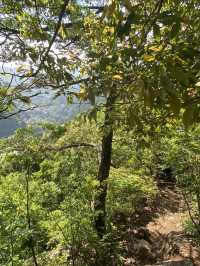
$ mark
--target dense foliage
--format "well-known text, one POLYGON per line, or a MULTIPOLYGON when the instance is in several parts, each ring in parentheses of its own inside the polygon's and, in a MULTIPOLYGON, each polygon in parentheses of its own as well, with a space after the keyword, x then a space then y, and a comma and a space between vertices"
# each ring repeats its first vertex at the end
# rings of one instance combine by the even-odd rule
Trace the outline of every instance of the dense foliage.
POLYGON ((1 156, 0 175, 1 237, 0 241, 1 249, 0 264, 5 265, 121 265, 123 258, 127 256, 120 239, 122 220, 131 230, 138 226, 140 215, 148 201, 152 200, 156 193, 155 180, 167 173, 177 181, 190 208, 190 217, 193 223, 195 235, 199 232, 199 215, 200 211, 198 138, 200 73, 199 68, 200 56, 199 45, 200 19, 199 14, 200 6, 198 0, 157 0, 114 0, 110 1, 30 0, 21 1, 3 0, 0 4, 0 47, 1 51, 0 92, 0 120, 37 107, 33 105, 32 98, 40 94, 40 88, 50 90, 57 96, 65 94, 67 102, 90 102, 92 107, 78 119, 65 125, 46 125, 18 130, 11 138, 1 140, 0 146, 1 156))
MULTIPOLYGON (((99 184, 96 180, 96 171, 98 163, 97 149, 99 142, 99 136, 94 126, 81 120, 65 126, 53 126, 49 125, 41 132, 30 128, 18 130, 14 136, 1 141, 1 189, 0 193, 1 215, 1 265, 20 265, 28 263, 28 259, 37 254, 39 262, 44 260, 43 264, 54 265, 56 259, 61 260, 59 266, 69 257, 80 265, 90 265, 92 261, 91 255, 95 260, 95 254, 90 254, 98 251, 98 238, 94 229, 94 198, 99 184), (63 259, 52 254, 52 261, 46 262, 52 249, 55 251, 63 248, 66 253, 63 259), (95 145, 90 147, 83 147, 83 141, 95 145), (81 145, 73 147, 75 141, 81 145), (81 126, 82 131, 78 132, 81 126)), ((110 227, 114 216, 116 212, 134 212, 134 206, 137 207, 136 202, 146 196, 153 196, 155 189, 154 182, 141 174, 135 173, 130 166, 126 170, 121 167, 113 170, 109 179, 108 212, 110 227)), ((118 159, 121 165, 126 162, 126 151, 129 147, 124 143, 124 151, 118 159)), ((130 160, 133 155, 129 154, 130 160)), ((119 148, 117 143, 116 150, 119 148)))
POLYGON ((199 136, 199 127, 192 132, 185 132, 183 127, 178 123, 157 128, 157 137, 143 134, 143 139, 138 140, 134 131, 128 131, 124 139, 124 131, 117 130, 114 141, 112 166, 108 182, 108 188, 106 208, 107 212, 107 233, 104 240, 100 240, 95 229, 95 219, 96 213, 94 207, 95 195, 99 193, 99 183, 96 179, 98 164, 98 149, 101 137, 101 126, 98 131, 94 123, 80 118, 65 125, 56 126, 48 124, 39 129, 30 128, 20 129, 10 138, 1 140, 0 148, 1 152, 0 183, 1 181, 0 198, 1 213, 0 226, 1 237, 0 242, 1 249, 0 258, 0 265, 35 265, 34 258, 38 265, 71 265, 72 261, 76 265, 103 265, 96 258, 103 256, 105 248, 107 263, 109 265, 108 243, 115 246, 109 249, 111 258, 115 260, 116 265, 120 265, 127 253, 120 246, 121 225, 126 226, 121 217, 131 217, 131 224, 127 225, 134 229, 142 222, 136 219, 138 211, 141 212, 147 201, 152 200, 157 193, 157 187, 154 181, 164 169, 171 167, 177 180, 190 203, 192 197, 193 206, 192 213, 194 221, 194 232, 199 230, 199 182, 198 178, 199 172, 198 162, 199 136))

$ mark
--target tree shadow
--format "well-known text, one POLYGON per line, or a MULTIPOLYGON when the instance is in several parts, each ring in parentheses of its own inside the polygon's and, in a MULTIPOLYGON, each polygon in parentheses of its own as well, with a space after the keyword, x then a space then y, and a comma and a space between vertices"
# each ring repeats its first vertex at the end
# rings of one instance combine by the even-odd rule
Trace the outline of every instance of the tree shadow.
POLYGON ((138 265, 143 265, 141 258, 137 258, 135 251, 136 244, 141 240, 145 240, 150 245, 152 256, 152 263, 157 263, 169 260, 172 264, 159 264, 162 265, 187 266, 194 265, 200 266, 200 251, 190 244, 191 239, 185 235, 183 231, 172 231, 169 233, 164 233, 154 230, 153 232, 148 230, 147 225, 155 220, 162 215, 170 213, 172 215, 185 210, 184 203, 181 194, 177 192, 176 188, 166 187, 160 188, 156 196, 153 200, 149 201, 146 199, 141 200, 134 212, 128 214, 122 212, 118 213, 117 212, 113 218, 113 222, 116 228, 117 241, 121 244, 121 249, 123 250, 125 258, 133 258, 140 262, 138 265), (185 252, 184 249, 184 244, 185 246, 185 252), (194 249, 195 251, 195 257, 194 254, 194 249), (199 264, 194 264, 198 262, 199 264))

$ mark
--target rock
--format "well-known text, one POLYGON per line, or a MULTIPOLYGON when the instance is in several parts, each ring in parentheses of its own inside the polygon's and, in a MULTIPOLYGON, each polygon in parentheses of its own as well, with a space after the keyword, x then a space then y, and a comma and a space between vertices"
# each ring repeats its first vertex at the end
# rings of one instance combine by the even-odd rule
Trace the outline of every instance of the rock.
POLYGON ((139 241, 135 244, 135 253, 138 258, 140 261, 153 262, 155 259, 155 257, 152 251, 151 245, 146 240, 142 239, 141 240, 137 240, 139 241))
POLYGON ((151 242, 151 235, 148 229, 144 227, 140 227, 140 229, 139 227, 137 231, 136 229, 135 236, 136 238, 146 240, 147 242, 151 242))
POLYGON ((137 265, 135 259, 133 258, 127 258, 124 262, 124 266, 136 266, 137 265))

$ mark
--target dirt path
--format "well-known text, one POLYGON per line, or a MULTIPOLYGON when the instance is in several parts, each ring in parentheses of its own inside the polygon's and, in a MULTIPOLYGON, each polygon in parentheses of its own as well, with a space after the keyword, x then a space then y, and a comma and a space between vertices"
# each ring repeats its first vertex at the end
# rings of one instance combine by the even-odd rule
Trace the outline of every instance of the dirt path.
POLYGON ((183 229, 183 220, 187 217, 187 213, 185 205, 180 193, 178 191, 167 189, 161 191, 157 204, 158 204, 158 213, 157 217, 147 225, 147 228, 150 232, 151 236, 152 250, 156 255, 158 263, 153 265, 168 266, 200 266, 200 249, 196 247, 188 237, 184 234, 183 229))
POLYGON ((163 235, 167 235, 171 232, 182 232, 183 230, 183 221, 187 216, 187 211, 183 200, 179 193, 177 191, 169 189, 164 189, 166 190, 161 190, 158 198, 156 201, 157 214, 158 214, 156 218, 147 225, 147 227, 150 231, 151 232, 158 233, 163 235))

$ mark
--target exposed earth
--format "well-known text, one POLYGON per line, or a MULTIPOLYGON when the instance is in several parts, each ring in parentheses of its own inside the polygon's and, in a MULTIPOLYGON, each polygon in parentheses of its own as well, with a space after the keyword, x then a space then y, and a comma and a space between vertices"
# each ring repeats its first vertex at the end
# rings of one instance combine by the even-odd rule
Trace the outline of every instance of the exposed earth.
POLYGON ((158 196, 153 207, 146 207, 147 217, 149 214, 150 221, 144 226, 137 230, 132 231, 132 241, 130 236, 131 232, 129 232, 129 241, 127 238, 127 248, 132 249, 130 253, 130 257, 124 261, 124 265, 151 266, 200 266, 200 249, 189 236, 185 234, 183 226, 184 219, 188 217, 187 209, 180 191, 174 188, 165 188, 159 190, 158 196))

